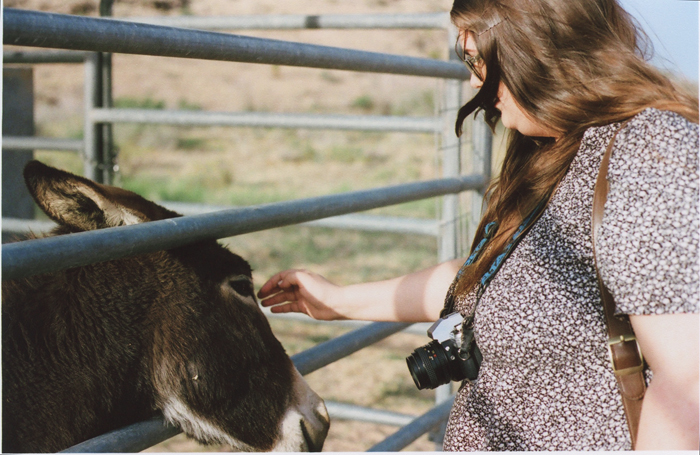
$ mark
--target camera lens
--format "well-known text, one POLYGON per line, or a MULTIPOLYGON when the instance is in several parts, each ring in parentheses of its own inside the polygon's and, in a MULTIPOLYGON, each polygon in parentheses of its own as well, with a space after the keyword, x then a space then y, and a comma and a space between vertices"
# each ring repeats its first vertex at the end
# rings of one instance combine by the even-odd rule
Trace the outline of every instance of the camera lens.
POLYGON ((452 359, 440 343, 434 340, 426 345, 414 350, 411 356, 406 358, 409 371, 418 389, 424 389, 428 388, 433 389, 441 385, 446 384, 451 381, 449 364, 452 359))

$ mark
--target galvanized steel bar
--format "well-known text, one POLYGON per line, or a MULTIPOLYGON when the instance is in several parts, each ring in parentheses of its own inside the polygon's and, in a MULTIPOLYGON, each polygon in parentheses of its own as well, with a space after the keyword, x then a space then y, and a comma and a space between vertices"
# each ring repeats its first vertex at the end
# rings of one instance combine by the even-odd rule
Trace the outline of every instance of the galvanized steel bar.
POLYGON ((8 64, 31 64, 54 63, 83 63, 87 53, 78 51, 3 51, 3 63, 8 64))
POLYGON ((448 417, 454 400, 450 399, 433 408, 429 411, 402 428, 381 442, 375 445, 368 450, 370 452, 394 452, 399 451, 410 444, 423 434, 429 431, 441 423, 448 417))
MULTIPOLYGON (((101 130, 95 122, 91 119, 89 115, 85 115, 83 121, 83 128, 84 132, 83 159, 84 176, 99 183, 103 183, 102 166, 102 139, 101 130)), ((84 112, 87 113, 100 106, 101 100, 100 54, 95 52, 86 56, 84 68, 84 112)))
POLYGON ((336 361, 377 342, 393 334, 401 331, 410 325, 409 323, 381 322, 377 322, 369 325, 317 345, 307 350, 293 356, 292 359, 296 367, 302 375, 306 375, 336 361))
POLYGON ((492 140, 493 136, 489 127, 484 120, 483 113, 480 113, 472 122, 472 172, 479 173, 485 177, 483 187, 475 190, 472 196, 472 203, 468 233, 468 238, 471 242, 476 234, 476 230, 481 219, 483 207, 483 199, 489 183, 491 179, 492 155, 492 140))
POLYGON ((326 401, 325 404, 331 419, 349 420, 366 422, 386 425, 403 426, 408 424, 415 419, 416 416, 389 411, 330 401, 326 401))
POLYGON ((2 149, 29 150, 73 151, 81 151, 83 148, 83 141, 75 139, 56 138, 52 138, 13 136, 2 136, 2 149))
POLYGON ((437 237, 438 233, 438 223, 434 220, 393 217, 386 217, 374 215, 349 214, 299 224, 305 226, 322 227, 340 229, 351 229, 363 231, 386 232, 406 234, 413 234, 437 237))
MULTIPOLYGON (((101 148, 102 182, 109 185, 113 184, 115 169, 117 169, 113 136, 113 126, 111 123, 101 124, 101 148)), ((101 97, 100 102, 100 107, 111 108, 113 104, 112 91, 112 54, 108 53, 102 53, 100 57, 100 76, 101 88, 100 93, 101 97)), ((99 12, 101 17, 111 17, 112 13, 114 0, 100 0, 99 12)))
POLYGON ((288 30, 305 29, 445 29, 450 23, 449 13, 443 12, 435 13, 387 14, 310 15, 252 15, 230 16, 176 16, 154 17, 126 17, 122 20, 175 27, 200 29, 205 30, 223 30, 284 29, 288 30))
MULTIPOLYGON (((399 323, 374 323, 320 344, 310 349, 292 356, 291 360, 302 375, 308 374, 365 347, 375 343, 405 328, 411 324, 399 323)), ((75 453, 80 452, 134 452, 143 450, 180 433, 179 429, 165 423, 162 417, 152 419, 131 425, 94 438, 67 449, 63 452, 75 453)), ((375 414, 374 419, 380 418, 375 414)))
POLYGON ((73 446, 62 451, 59 453, 128 453, 139 452, 168 439, 182 432, 180 429, 165 422, 162 417, 156 417, 149 420, 133 424, 123 428, 112 431, 73 446))
POLYGON ((49 231, 58 225, 51 221, 3 217, 1 221, 2 227, 2 233, 20 234, 21 235, 31 232, 36 234, 49 231))
MULTIPOLYGON (((5 9, 5 43, 49 47, 260 63, 449 78, 465 80, 470 75, 460 64, 286 42, 198 32, 188 36, 184 30, 161 28, 140 28, 128 23, 102 25, 91 22, 97 19, 52 15, 53 24, 19 10, 5 9), (24 19, 24 26, 16 25, 24 19), (27 23, 37 26, 33 30, 27 23)), ((220 238, 292 223, 287 213, 275 213, 269 217, 254 211, 287 204, 291 206, 302 201, 293 201, 218 213, 220 220, 200 218, 189 223, 189 217, 122 228, 123 236, 117 235, 117 228, 101 239, 101 231, 74 235, 82 237, 83 245, 94 244, 80 249, 86 252, 109 240, 110 246, 122 251, 115 256, 111 253, 96 261, 162 249, 207 238, 220 238), (142 232, 136 229, 159 223, 164 232, 157 235, 159 243, 149 237, 151 228, 142 232), (252 224, 230 222, 238 215, 252 224)), ((254 118, 257 114, 243 114, 209 113, 195 113, 199 120, 208 123, 215 117, 225 115, 225 125, 303 128, 322 128, 387 130, 386 125, 378 127, 376 120, 390 123, 389 131, 434 132, 442 127, 433 119, 373 118, 366 122, 370 127, 355 119, 339 117, 326 124, 312 117, 262 115, 266 118, 254 118)), ((303 374, 307 374, 404 328, 410 324, 376 323, 317 346, 291 358, 303 374)), ((215 20, 228 18, 195 18, 200 22, 176 23, 182 27, 213 28, 378 28, 371 17, 356 18, 324 16, 289 16, 277 18, 285 25, 234 25, 235 20, 227 22, 215 20)), ((117 431, 125 440, 107 445, 105 440, 116 436, 112 433, 84 443, 94 445, 82 450, 76 446, 66 451, 140 451, 176 434, 179 430, 162 424, 161 418, 117 431)), ((398 451, 445 420, 452 404, 450 399, 414 421, 369 451, 398 451)), ((133 114, 123 122, 134 122, 136 110, 87 109, 92 124, 120 122, 114 116, 133 114)), ((42 244, 38 249, 32 240, 30 248, 3 248, 3 279, 11 278, 19 267, 9 266, 9 276, 4 267, 19 253, 35 250, 52 251, 53 244, 42 244)), ((436 24, 407 26, 415 17, 396 17, 398 28, 444 28, 446 15, 442 13, 431 18, 436 24)), ((59 260, 52 270, 63 268, 77 260, 82 265, 84 258, 77 259, 68 251, 80 242, 72 242, 61 254, 61 245, 56 244, 59 260)), ((462 186, 459 190, 441 194, 451 194, 471 188, 483 189, 486 182, 481 175, 442 180, 462 180, 462 186), (464 179, 471 179, 465 186, 464 179)), ((340 406, 331 414, 346 414, 355 420, 368 411, 377 414, 372 421, 383 422, 388 418, 376 410, 346 409, 340 406)), ((145 116, 162 115, 165 121, 142 121, 146 123, 194 124, 162 111, 146 111, 145 116)), ((337 196, 314 198, 320 207, 325 203, 333 205, 337 196)), ((399 415, 396 425, 403 425, 410 416, 399 415)), ((339 213, 347 213, 368 208, 339 209, 339 213)), ((303 214, 311 219, 329 215, 303 214)), ((395 204, 400 202, 382 203, 369 208, 395 204)), ((36 266, 24 275, 38 273, 36 266)), ((46 254, 41 254, 42 262, 46 263, 46 254)), ((383 28, 394 28, 385 22, 383 28)))
MULTIPOLYGON (((166 423, 162 417, 157 417, 150 420, 138 423, 119 429, 80 443, 65 450, 60 453, 122 453, 138 452, 164 441, 180 433, 180 429, 166 423)), ((331 419, 352 420, 386 425, 403 426, 409 424, 414 420, 415 416, 383 410, 330 401, 325 401, 326 406, 331 419)))
MULTIPOLYGON (((438 237, 438 225, 435 220, 377 216, 378 215, 348 214, 298 224, 303 226, 381 232, 422 235, 438 237)), ((52 221, 18 220, 7 218, 2 218, 2 231, 25 233, 31 230, 36 233, 49 231, 57 225, 52 221)), ((182 210, 178 208, 179 204, 165 203, 160 205, 186 215, 200 214, 230 209, 234 207, 222 207, 215 209, 210 206, 200 206, 201 210, 182 210)))
MULTIPOLYGON (((152 419, 127 426, 83 442, 64 450, 60 453, 125 453, 138 452, 157 444, 179 434, 181 430, 165 422, 161 416, 152 419)), ((409 424, 414 420, 416 416, 389 411, 330 401, 325 401, 326 406, 331 419, 352 420, 386 425, 401 426, 409 424)))
MULTIPOLYGON (((444 80, 443 103, 441 111, 442 129, 440 146, 442 162, 442 176, 446 178, 460 175, 462 171, 461 150, 462 142, 455 132, 454 123, 461 105, 462 95, 462 80, 444 80)), ((460 220, 460 194, 452 194, 443 196, 442 205, 440 238, 438 257, 439 263, 456 259, 460 253, 458 247, 460 243, 458 224, 460 220)), ((437 406, 452 395, 452 382, 438 386, 435 392, 435 402, 437 406)), ((458 32, 454 26, 448 29, 447 43, 450 59, 454 61, 458 58, 453 49, 453 43, 457 40, 458 32)), ((437 450, 441 450, 443 435, 438 426, 431 433, 431 440, 435 441, 437 450)))
MULTIPOLYGON (((422 219, 403 217, 395 217, 361 214, 347 214, 303 223, 299 224, 305 226, 330 228, 339 229, 353 229, 357 230, 425 235, 438 237, 438 223, 433 219, 422 219)), ((239 207, 229 206, 217 206, 201 204, 166 201, 162 201, 158 204, 184 215, 190 215, 215 212, 239 207)))
POLYGON ((329 217, 453 193, 483 186, 483 176, 471 175, 458 178, 433 180, 340 194, 261 205, 206 214, 163 220, 140 224, 32 240, 5 245, 2 249, 2 280, 19 278, 118 258, 167 249, 208 239, 216 239, 329 217))
MULTIPOLYGON (((442 165, 442 177, 449 178, 459 176, 461 172, 461 143, 460 138, 456 136, 454 129, 454 121, 461 106, 462 90, 462 82, 458 80, 444 80, 442 107, 440 114, 441 124, 441 135, 440 146, 442 165)), ((457 258, 458 232, 457 225, 459 213, 459 199, 457 194, 451 194, 443 197, 439 258, 441 262, 457 258)), ((449 32, 448 42, 452 44, 457 37, 456 29, 452 28, 449 32)), ((452 51, 450 55, 456 56, 452 51)))
MULTIPOLYGON (((293 363, 302 375, 306 375, 387 337, 406 328, 409 324, 386 322, 378 322, 317 345, 312 348, 291 357, 293 363)), ((131 425, 84 442, 65 450, 65 452, 133 452, 142 450, 178 434, 180 430, 164 423, 160 417, 131 425)))
MULTIPOLYGON (((98 126, 100 133, 100 161, 102 178, 101 182, 108 185, 113 185, 115 171, 118 167, 116 161, 115 150, 113 136, 113 123, 105 123, 98 126)), ((101 84, 100 97, 101 95, 100 104, 103 108, 111 108, 113 104, 112 91, 112 54, 108 53, 100 53, 100 80, 101 84)))
MULTIPOLYGON (((350 329, 364 327, 372 323, 368 321, 352 320, 323 321, 313 319, 304 314, 298 313, 273 313, 267 308, 262 308, 263 312, 268 319, 274 319, 305 323, 305 324, 333 326, 350 329)), ((426 336, 428 330, 432 323, 415 323, 404 329, 401 333, 406 333, 415 335, 426 336)))
POLYGON ((108 109, 102 108, 90 111, 86 116, 94 123, 134 123, 163 124, 187 126, 221 126, 289 128, 328 129, 374 131, 388 131, 414 133, 434 133, 440 126, 437 120, 431 117, 366 116, 297 114, 284 114, 253 112, 219 112, 135 109, 108 109))
POLYGON ((369 72, 457 79, 468 79, 469 71, 459 63, 322 46, 196 30, 182 29, 108 19, 66 15, 4 8, 4 44, 92 51, 135 54, 283 65, 369 72))

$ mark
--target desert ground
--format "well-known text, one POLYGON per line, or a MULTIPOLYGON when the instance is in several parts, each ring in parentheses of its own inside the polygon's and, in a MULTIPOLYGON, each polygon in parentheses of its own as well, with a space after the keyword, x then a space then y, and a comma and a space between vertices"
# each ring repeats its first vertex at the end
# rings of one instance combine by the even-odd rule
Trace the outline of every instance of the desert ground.
MULTIPOLYGON (((124 123, 113 127, 119 167, 116 183, 153 200, 232 205, 252 205, 430 179, 440 177, 440 138, 429 134, 376 133, 335 131, 145 125, 124 123)), ((115 107, 215 111, 430 116, 441 108, 442 81, 428 78, 303 68, 116 54, 113 58, 113 94, 115 107)), ((379 233, 292 226, 220 240, 251 263, 257 288, 277 271, 293 267, 314 270, 340 285, 389 278, 433 265, 437 260, 436 239, 426 236, 379 233)), ((307 376, 307 381, 324 399, 420 416, 434 404, 434 393, 415 389, 403 359, 429 339, 424 335, 400 333, 307 376)), ((449 11, 451 0, 115 0, 113 15, 118 18, 139 16, 301 14, 423 13, 449 11)), ((239 30, 231 32, 251 36, 445 60, 454 47, 443 30, 322 30, 239 30)), ((36 135, 45 137, 82 138, 84 69, 82 65, 48 64, 34 66, 36 135)), ((364 451, 396 431, 397 427, 334 419, 324 450, 334 452, 364 451)), ((290 355, 346 332, 333 324, 309 324, 272 319, 271 325, 290 355)), ((97 16, 99 0, 5 0, 3 6, 59 13, 97 16)), ((440 200, 434 199, 371 211, 377 214, 434 219, 440 213, 440 200)), ((203 446, 181 435, 151 448, 149 452, 230 450, 225 446, 203 446)), ((81 174, 81 157, 64 152, 37 151, 35 156, 46 162, 81 174)), ((404 450, 433 451, 437 446, 424 435, 404 450)), ((502 130, 496 132, 493 170, 497 169, 503 149, 502 130)), ((469 171, 469 146, 463 148, 464 172, 469 171)), ((461 247, 465 254, 469 243, 465 237, 461 247)), ((468 197, 461 202, 466 211, 470 204, 468 197)), ((471 94, 465 86, 464 99, 471 94)))
MULTIPOLYGON (((175 200, 216 204, 249 205, 435 178, 440 176, 439 138, 432 135, 387 133, 119 124, 113 127, 119 167, 116 183, 155 200, 175 200)), ((216 111, 396 115, 427 116, 440 108, 441 81, 427 78, 275 66, 124 55, 113 55, 113 94, 115 106, 216 111)), ((223 243, 252 263, 257 287, 276 272, 293 266, 313 270, 340 284, 388 278, 435 264, 437 257, 436 239, 424 236, 375 233, 296 226, 224 239, 223 243)), ((433 406, 434 393, 416 390, 406 368, 404 358, 428 340, 426 336, 400 333, 307 376, 312 387, 327 400, 419 415, 433 406)), ((288 0, 283 2, 228 0, 117 0, 114 5, 114 17, 183 15, 419 13, 449 11, 450 0, 288 0)), ((445 31, 427 30, 242 30, 233 32, 246 35, 445 60, 452 48, 445 31)), ((79 138, 83 135, 83 65, 45 64, 34 68, 35 118, 37 136, 79 138)), ((334 420, 323 451, 364 451, 398 429, 393 426, 334 420)), ((315 325, 272 320, 273 329, 291 355, 347 331, 332 325, 315 325)), ((98 0, 5 0, 6 7, 97 16, 98 0)), ((372 211, 379 214, 433 218, 440 212, 439 200, 428 200, 372 211)), ((202 446, 181 435, 148 450, 157 452, 228 450, 226 446, 202 446)), ((64 152, 37 151, 36 156, 46 162, 79 173, 83 171, 79 156, 64 152)), ((411 451, 435 451, 435 445, 425 435, 405 449, 411 451)))

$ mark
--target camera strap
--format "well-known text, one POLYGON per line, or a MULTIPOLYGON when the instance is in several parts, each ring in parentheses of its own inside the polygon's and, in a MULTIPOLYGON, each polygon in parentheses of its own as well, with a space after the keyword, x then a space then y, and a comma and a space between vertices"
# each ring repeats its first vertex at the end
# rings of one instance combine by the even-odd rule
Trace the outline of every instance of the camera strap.
POLYGON ((479 284, 477 295, 477 304, 485 290, 505 261, 526 233, 542 213, 545 206, 549 199, 548 197, 541 200, 535 208, 525 219, 519 226, 504 249, 502 253, 497 256, 486 273, 482 277, 479 284))
MULTIPOLYGON (((473 311, 468 319, 472 319, 481 297, 489 284, 503 264, 519 242, 539 218, 550 198, 550 195, 541 200, 535 208, 523 221, 516 230, 508 243, 504 248, 503 252, 496 257, 486 273, 481 278, 478 285, 476 302, 473 311)), ((494 221, 487 224, 485 228, 484 236, 471 253, 456 275, 455 281, 459 280, 467 268, 475 262, 481 254, 487 244, 493 237, 498 228, 498 222, 494 221)), ((442 317, 454 312, 454 295, 450 295, 440 315, 442 317)))

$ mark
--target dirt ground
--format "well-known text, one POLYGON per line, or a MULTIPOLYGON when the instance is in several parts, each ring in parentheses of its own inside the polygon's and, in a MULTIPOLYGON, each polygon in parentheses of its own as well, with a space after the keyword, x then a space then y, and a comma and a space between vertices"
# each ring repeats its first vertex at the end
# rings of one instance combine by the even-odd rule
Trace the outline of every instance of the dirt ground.
MULTIPOLYGON (((213 181, 231 182, 263 192, 279 185, 280 198, 314 195, 375 185, 377 181, 392 183, 436 177, 436 143, 432 135, 414 136, 391 134, 373 137, 337 133, 293 132, 210 129, 190 129, 185 134, 172 127, 155 128, 155 133, 143 134, 140 128, 124 125, 114 129, 119 138, 122 178, 155 178, 164 173, 182 179, 195 174, 205 174, 208 186, 213 181), (362 158, 355 156, 361 147, 362 158)), ((151 102, 168 109, 191 108, 212 111, 306 112, 310 113, 432 115, 437 101, 431 98, 440 84, 434 79, 301 68, 123 55, 114 55, 113 97, 119 102, 151 102)), ((324 399, 417 415, 432 407, 433 393, 417 391, 406 369, 404 357, 428 340, 424 335, 399 334, 307 376, 307 381, 324 399)), ((451 0, 285 0, 116 0, 114 17, 165 15, 328 14, 448 12, 451 0)), ((307 31, 236 31, 240 34, 389 53, 445 59, 451 48, 444 31, 392 30, 315 30, 307 31)), ((35 117, 39 136, 80 137, 82 129, 83 69, 81 65, 38 65, 35 70, 35 117)), ((377 251, 376 255, 351 266, 311 262, 293 264, 312 267, 342 283, 367 278, 363 275, 349 275, 347 269, 353 267, 372 277, 402 273, 434 262, 434 245, 420 240, 408 241, 428 253, 412 262, 377 251), (381 259, 394 261, 383 266, 381 259)), ((335 420, 323 451, 340 452, 364 451, 398 429, 391 426, 335 420)), ((272 321, 273 329, 291 355, 338 334, 338 328, 272 321)), ((5 0, 3 6, 70 14, 97 15, 98 0, 5 0)), ((181 435, 152 448, 148 452, 228 450, 224 446, 204 447, 181 435)), ((269 256, 258 256, 255 278, 258 285, 286 263, 271 250, 269 256)), ((274 234, 261 234, 258 240, 230 242, 241 255, 272 248, 274 234)), ((341 237, 304 231, 293 236, 305 236, 322 246, 351 241, 341 237)), ((405 449, 411 451, 434 451, 436 446, 425 435, 405 449)), ((80 165, 59 156, 70 166, 80 165)))
MULTIPOLYGON (((375 106, 386 105, 403 92, 434 88, 435 81, 428 78, 367 74, 342 71, 203 61, 193 61, 145 56, 115 55, 114 68, 128 68, 128 72, 115 70, 114 83, 114 97, 148 98, 166 101, 166 107, 176 108, 179 103, 194 103, 205 109, 222 111, 259 110, 276 112, 319 111, 335 112, 347 109, 349 102, 363 95, 371 95, 375 106)), ((116 0, 114 7, 114 17, 191 14, 197 15, 409 13, 447 11, 451 3, 445 0, 370 0, 349 2, 334 0, 289 0, 284 2, 228 0, 116 0), (168 3, 174 7, 157 9, 152 5, 168 3)), ((240 34, 390 53, 439 58, 445 58, 449 48, 444 31, 384 30, 289 30, 284 31, 235 31, 240 34)), ((61 106, 61 111, 82 109, 82 69, 76 66, 71 77, 75 83, 67 87, 65 78, 45 66, 37 76, 49 88, 62 89, 45 91, 47 106, 61 106)), ((98 0, 5 0, 5 6, 62 13, 88 13, 94 16, 98 0)), ((38 112, 40 116, 50 113, 38 112)))
MULTIPOLYGON (((115 126, 121 171, 117 182, 141 185, 144 197, 157 198, 202 188, 202 198, 211 203, 259 203, 439 177, 438 140, 430 135, 375 134, 210 128, 115 126), (164 178, 169 179, 167 188, 157 193, 154 187, 164 178), (235 186, 239 194, 234 202, 226 191, 235 186)), ((435 98, 441 82, 426 78, 276 66, 125 55, 114 55, 113 98, 124 106, 213 111, 397 115, 431 115, 441 102, 435 98)), ((433 264, 435 257, 434 239, 392 235, 379 240, 355 233, 286 228, 227 240, 226 244, 253 263, 255 283, 259 286, 274 272, 290 266, 311 268, 338 283, 387 278, 433 264), (363 244, 364 254, 354 255, 358 244, 363 244), (310 250, 306 257, 295 250, 310 250)), ((426 412, 433 404, 433 392, 417 391, 406 369, 405 357, 428 340, 426 336, 400 333, 307 376, 306 380, 324 399, 415 415, 426 412)), ((415 13, 448 12, 452 0, 115 0, 114 17, 194 15, 415 13)), ((233 33, 253 36, 445 60, 452 47, 444 31, 412 30, 323 30, 243 31, 233 33)), ((38 136, 78 138, 82 136, 84 70, 82 65, 38 65, 35 69, 35 118, 38 136)), ((323 451, 335 452, 365 451, 398 429, 392 426, 334 420, 323 451)), ((330 325, 311 325, 272 320, 273 330, 291 355, 344 332, 330 325)), ((99 0, 3 0, 6 7, 96 16, 99 0)), ((181 435, 151 448, 148 452, 198 452, 230 450, 224 446, 202 446, 181 435)), ((81 162, 64 154, 43 156, 48 162, 80 172, 81 162)), ((424 435, 405 449, 409 451, 434 451, 437 447, 424 435)), ((402 209, 401 215, 431 212, 432 206, 402 209)), ((494 141, 494 156, 502 156, 502 142, 494 141)))

